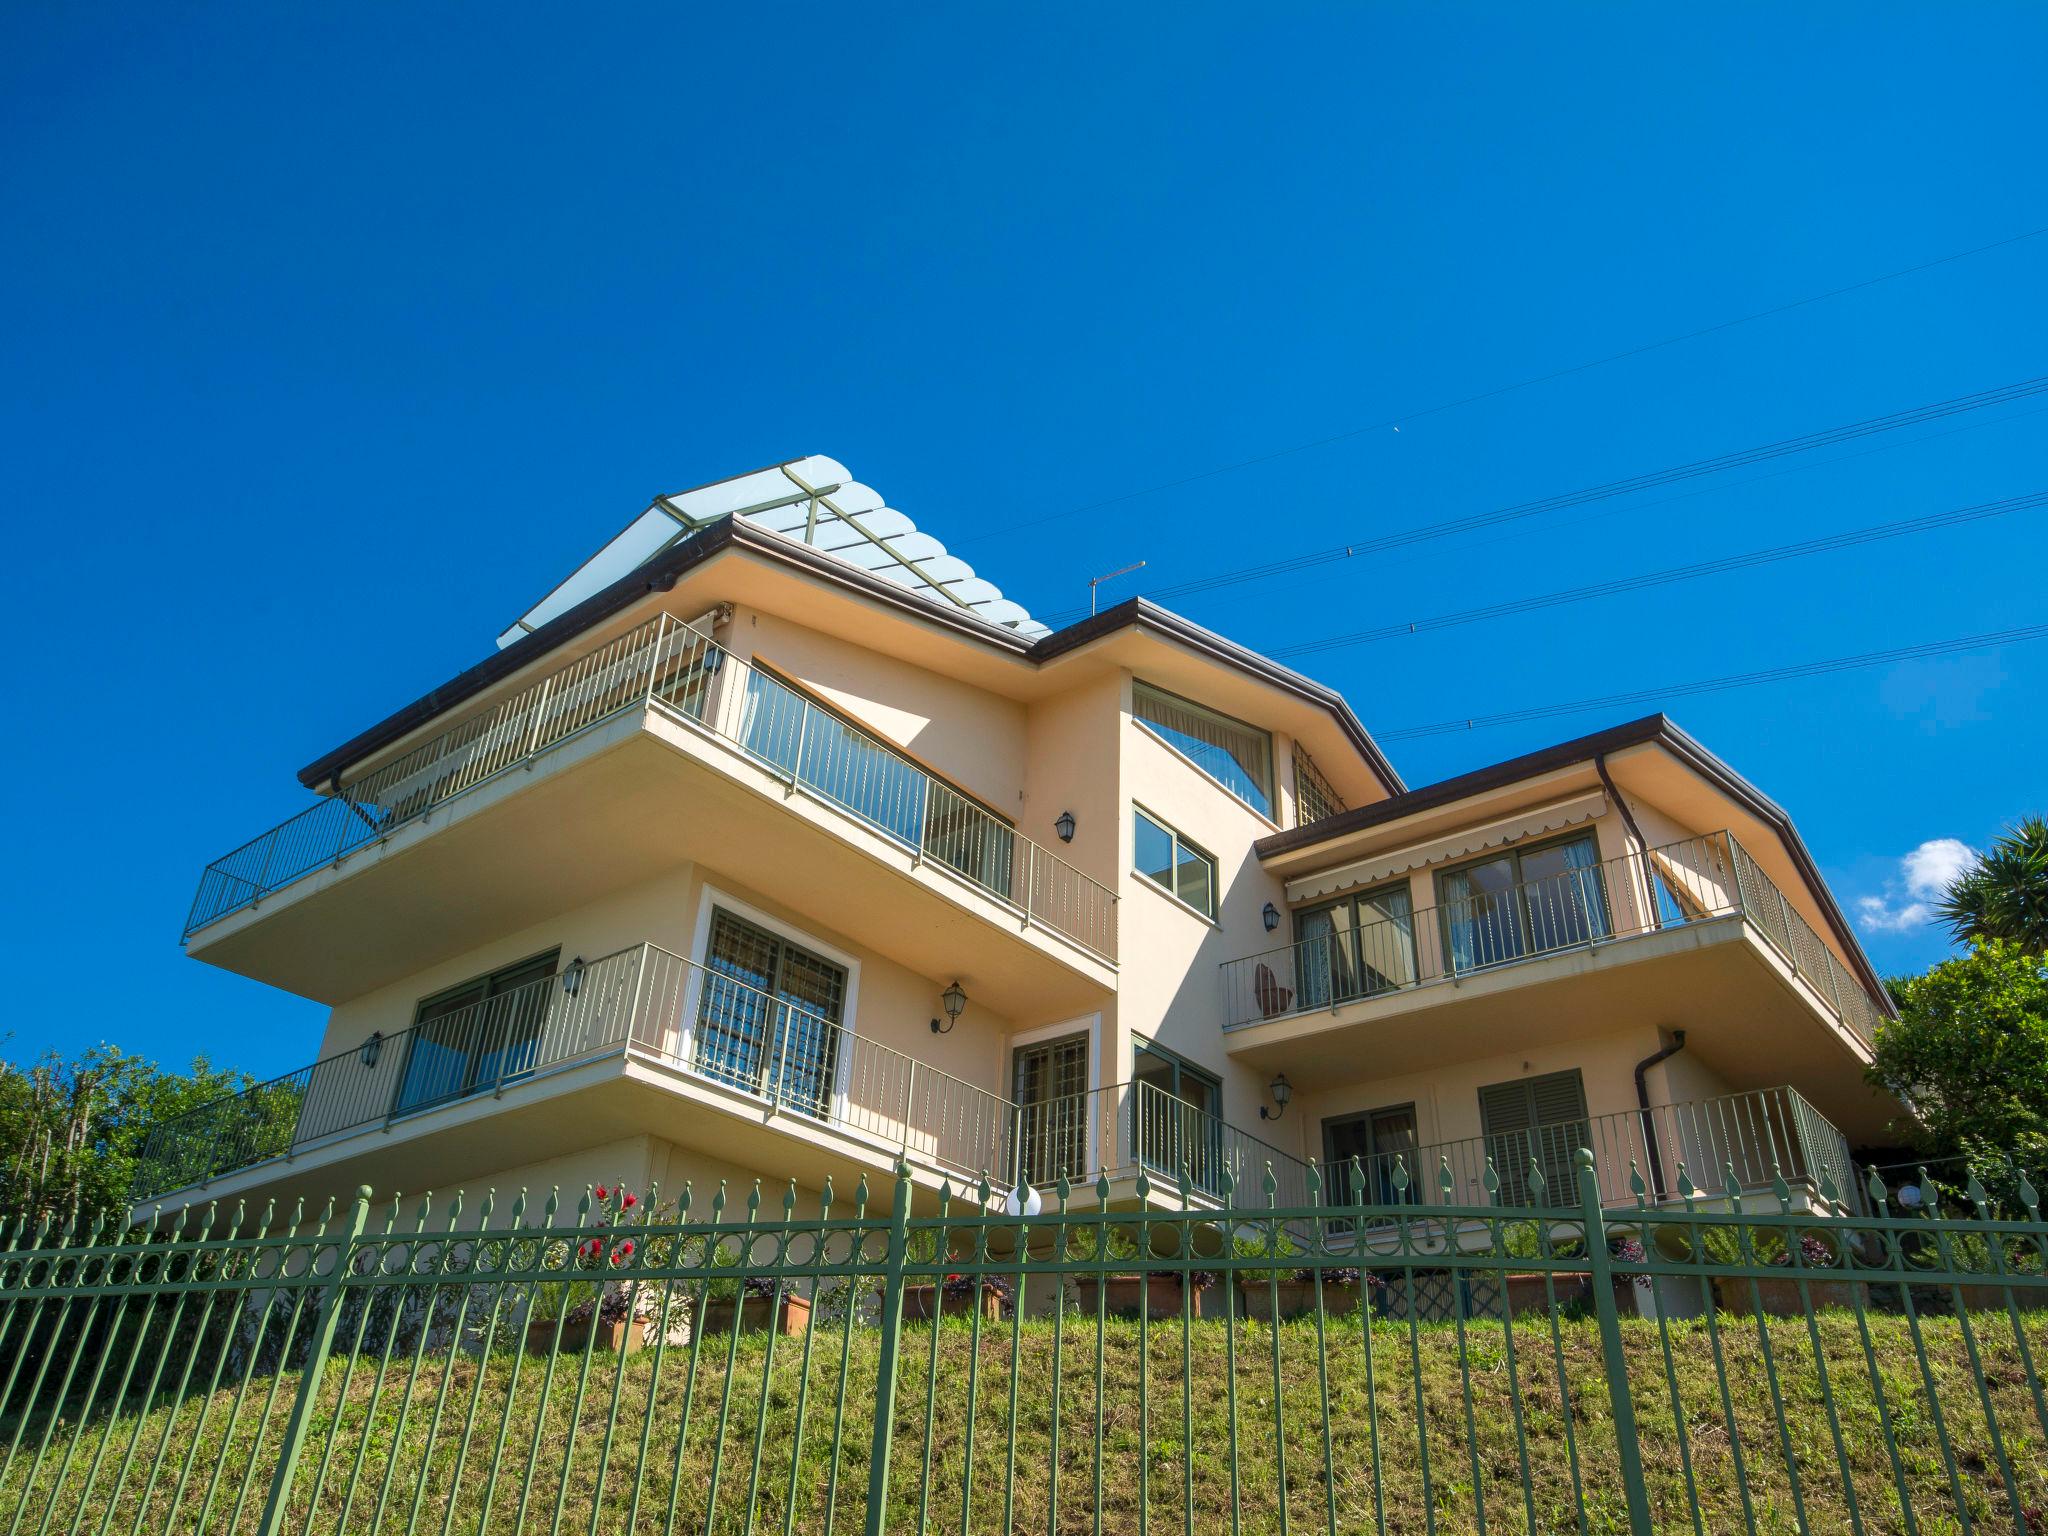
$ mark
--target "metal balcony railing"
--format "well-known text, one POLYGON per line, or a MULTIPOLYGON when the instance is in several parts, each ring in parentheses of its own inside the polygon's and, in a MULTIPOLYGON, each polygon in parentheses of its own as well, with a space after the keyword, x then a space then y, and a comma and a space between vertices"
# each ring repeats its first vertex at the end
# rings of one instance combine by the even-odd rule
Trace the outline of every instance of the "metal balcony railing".
POLYGON ((1082 1192, 1098 1175, 1127 1176, 1145 1170, 1164 1196, 1174 1197, 1184 1176, 1194 1197, 1213 1200, 1224 1196, 1226 1169, 1238 1190, 1237 1203, 1263 1200, 1262 1181, 1268 1167, 1274 1172, 1281 1205, 1308 1203, 1308 1163, 1149 1082, 1135 1081, 1016 1106, 1015 1180, 1043 1187, 1065 1176, 1082 1192))
POLYGON ((1448 902, 1222 963, 1224 1028, 1233 1029, 1317 1011, 1600 943, 1713 918, 1744 915, 1808 985, 1823 1006, 1868 1045, 1882 1013, 1871 997, 1730 834, 1721 832, 1611 859, 1468 899, 1448 902))
POLYGON ((775 1109, 832 1127, 931 1167, 968 1176, 1004 1168, 1015 1129, 1013 1107, 1005 1100, 726 973, 642 944, 370 1042, 152 1127, 145 1138, 133 1194, 138 1200, 208 1180, 467 1099, 501 1095, 544 1073, 629 1052, 758 1099, 775 1109))
POLYGON ((555 750, 592 728, 634 711, 654 710, 725 740, 802 792, 833 807, 1003 902, 1026 919, 1107 960, 1116 959, 1116 895, 908 759, 900 750, 833 714, 771 673, 723 649, 698 630, 662 614, 362 777, 205 868, 184 930, 186 937, 350 856, 481 785, 555 750))
MULTIPOLYGON (((1780 1087, 1547 1124, 1379 1155, 1362 1163, 1366 1204, 1479 1205, 1531 1206, 1569 1203, 1576 1198, 1575 1156, 1581 1147, 1593 1150, 1602 1203, 1616 1209, 1679 1199, 1682 1171, 1708 1203, 1721 1198, 1730 1176, 1745 1195, 1770 1190, 1779 1176, 1795 1191, 1817 1201, 1824 1177, 1847 1203, 1862 1199, 1845 1136, 1794 1089, 1780 1087), (1397 1189, 1396 1162, 1407 1174, 1406 1193, 1397 1189), (1497 1190, 1487 1188, 1490 1171, 1497 1190)), ((1353 1200, 1349 1168, 1332 1169, 1339 1204, 1353 1200)))

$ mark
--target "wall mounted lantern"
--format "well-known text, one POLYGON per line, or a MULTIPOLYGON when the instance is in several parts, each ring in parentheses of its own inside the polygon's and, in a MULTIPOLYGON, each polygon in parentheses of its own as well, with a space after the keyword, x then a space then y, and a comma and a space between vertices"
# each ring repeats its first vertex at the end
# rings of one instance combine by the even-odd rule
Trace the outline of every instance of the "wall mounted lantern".
POLYGON ((1262 1120, 1278 1120, 1284 1113, 1292 1097, 1292 1086, 1283 1072, 1277 1075, 1269 1086, 1269 1091, 1277 1107, 1270 1109, 1266 1106, 1260 1106, 1260 1116, 1262 1120))
POLYGON ((1063 843, 1071 843, 1075 833, 1077 824, 1073 813, 1069 810, 1061 813, 1054 823, 1055 831, 1063 843))
POLYGON ((1265 930, 1271 932, 1278 928, 1281 915, 1278 909, 1272 902, 1268 901, 1264 906, 1262 914, 1265 930))
POLYGON ((587 967, 583 958, 578 954, 561 973, 562 991, 570 998, 576 997, 580 989, 587 967))
POLYGON ((365 1068, 374 1068, 380 1056, 384 1037, 382 1031, 375 1031, 364 1041, 359 1049, 359 1057, 365 1068))
POLYGON ((949 1033, 963 1012, 967 1001, 966 993, 956 979, 943 991, 941 999, 947 1021, 942 1025, 938 1018, 930 1019, 930 1029, 934 1034, 949 1033))

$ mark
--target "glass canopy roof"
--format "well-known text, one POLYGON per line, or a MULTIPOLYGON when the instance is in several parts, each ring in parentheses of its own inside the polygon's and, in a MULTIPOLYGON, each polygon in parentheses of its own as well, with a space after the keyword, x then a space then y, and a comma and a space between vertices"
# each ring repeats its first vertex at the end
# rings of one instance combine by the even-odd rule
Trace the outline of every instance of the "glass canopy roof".
POLYGON ((728 515, 808 545, 901 586, 941 606, 964 611, 1033 640, 1050 631, 902 513, 887 506, 877 492, 854 480, 842 464, 824 456, 809 456, 660 498, 496 638, 500 649, 549 621, 711 522, 728 515))

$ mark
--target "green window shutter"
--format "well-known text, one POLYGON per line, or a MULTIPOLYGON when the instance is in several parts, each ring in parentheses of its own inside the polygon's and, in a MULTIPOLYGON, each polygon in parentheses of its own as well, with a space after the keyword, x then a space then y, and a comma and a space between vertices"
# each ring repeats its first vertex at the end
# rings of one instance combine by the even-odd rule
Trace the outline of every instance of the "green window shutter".
POLYGON ((1582 1122, 1586 1117, 1586 1106, 1581 1073, 1575 1069, 1527 1080, 1536 1125, 1551 1125, 1582 1122))
POLYGON ((1483 1133, 1488 1136, 1508 1135, 1528 1130, 1534 1123, 1528 1085, 1521 1080, 1482 1087, 1479 1091, 1483 1133))

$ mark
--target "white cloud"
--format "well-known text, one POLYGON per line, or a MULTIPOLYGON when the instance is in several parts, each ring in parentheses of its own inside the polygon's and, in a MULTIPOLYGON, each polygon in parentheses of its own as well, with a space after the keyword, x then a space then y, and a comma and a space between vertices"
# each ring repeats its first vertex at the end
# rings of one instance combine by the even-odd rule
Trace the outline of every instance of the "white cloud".
POLYGON ((1900 858, 1897 875, 1886 878, 1882 895, 1864 895, 1856 903, 1860 922, 1867 931, 1882 933, 1903 933, 1924 926, 1934 919, 1934 902, 1954 879, 1977 862, 1977 852, 1957 838, 1939 838, 1925 841, 1900 858))

